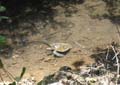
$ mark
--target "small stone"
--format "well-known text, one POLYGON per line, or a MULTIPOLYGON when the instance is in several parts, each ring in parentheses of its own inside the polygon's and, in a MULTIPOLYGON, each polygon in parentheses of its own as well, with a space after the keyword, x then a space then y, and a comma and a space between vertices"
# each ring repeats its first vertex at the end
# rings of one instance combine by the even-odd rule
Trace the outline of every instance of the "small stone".
POLYGON ((14 58, 18 58, 20 56, 16 54, 15 54, 11 57, 14 58))
POLYGON ((48 62, 54 59, 50 58, 47 58, 43 61, 46 62, 48 62))

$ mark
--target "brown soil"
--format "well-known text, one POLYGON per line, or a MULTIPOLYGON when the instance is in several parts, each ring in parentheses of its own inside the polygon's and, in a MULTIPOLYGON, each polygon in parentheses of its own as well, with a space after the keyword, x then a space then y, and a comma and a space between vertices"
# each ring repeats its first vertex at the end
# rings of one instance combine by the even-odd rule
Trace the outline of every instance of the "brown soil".
MULTIPOLYGON (((42 33, 39 33, 35 35, 30 36, 29 39, 31 41, 40 41, 45 40, 45 39, 51 43, 58 42, 65 42, 70 43, 73 47, 71 51, 65 56, 62 58, 56 58, 51 55, 48 55, 47 51, 46 50, 47 46, 41 43, 31 43, 27 46, 23 48, 17 49, 19 50, 14 50, 13 57, 9 59, 2 59, 4 63, 7 70, 15 76, 20 74, 22 67, 26 67, 27 69, 27 71, 24 77, 34 76, 37 81, 40 81, 43 77, 55 72, 56 71, 62 66, 69 66, 75 69, 73 63, 81 61, 85 62, 82 64, 91 64, 95 61, 93 59, 89 57, 91 55, 92 51, 95 47, 105 46, 105 47, 113 41, 118 42, 119 40, 118 35, 116 30, 116 26, 108 19, 100 19, 102 20, 96 19, 92 19, 89 15, 89 11, 85 8, 86 4, 81 4, 83 5, 77 5, 71 6, 73 7, 68 9, 73 12, 70 17, 66 17, 64 11, 65 11, 62 7, 58 6, 57 6, 53 9, 57 10, 56 17, 55 15, 54 19, 57 23, 61 23, 61 25, 55 25, 55 27, 48 25, 47 26, 45 29, 42 29, 42 33), (79 11, 75 13, 74 12, 75 10, 79 11)), ((34 23, 36 24, 38 29, 40 28, 39 22, 34 23)), ((6 78, 4 72, 3 74, 4 76, 2 77, 6 78)), ((103 8, 104 10, 104 5, 103 8)))

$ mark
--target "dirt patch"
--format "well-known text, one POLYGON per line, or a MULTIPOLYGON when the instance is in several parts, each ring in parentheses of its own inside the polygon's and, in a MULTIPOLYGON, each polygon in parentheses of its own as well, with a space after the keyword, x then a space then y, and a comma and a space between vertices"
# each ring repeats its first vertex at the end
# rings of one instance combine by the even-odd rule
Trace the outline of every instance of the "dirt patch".
MULTIPOLYGON (((66 16, 64 8, 60 6, 56 6, 54 9, 58 12, 56 12, 56 16, 54 18, 55 23, 51 24, 47 24, 45 28, 41 28, 41 22, 35 22, 37 29, 41 32, 36 35, 33 35, 29 36, 28 40, 31 42, 25 47, 23 47, 16 50, 14 50, 13 57, 9 59, 6 59, 2 58, 3 61, 5 65, 9 72, 10 72, 15 76, 20 74, 22 67, 26 67, 27 68, 27 72, 25 76, 26 77, 30 76, 34 76, 37 80, 38 81, 40 81, 43 77, 55 72, 61 67, 64 66, 69 66, 73 68, 74 69, 76 68, 74 63, 77 61, 81 61, 83 61, 83 65, 93 63, 94 61, 93 59, 88 56, 91 55, 92 51, 95 47, 103 46, 107 46, 109 44, 113 41, 118 42, 118 37, 116 29, 116 27, 110 20, 106 19, 100 19, 102 20, 96 19, 92 19, 89 15, 89 11, 86 9, 84 4, 80 5, 72 5, 70 6, 72 7, 67 9, 71 12, 73 12, 70 16, 66 16), (49 43, 60 42, 65 42, 71 44, 73 47, 71 51, 65 56, 62 58, 56 58, 51 55, 47 55, 47 51, 46 50, 47 46, 42 43, 38 42, 43 40, 47 40, 49 43), (75 14, 74 12, 77 10, 77 11, 75 14)), ((77 68, 78 68, 80 63, 78 62, 78 64, 77 68)))

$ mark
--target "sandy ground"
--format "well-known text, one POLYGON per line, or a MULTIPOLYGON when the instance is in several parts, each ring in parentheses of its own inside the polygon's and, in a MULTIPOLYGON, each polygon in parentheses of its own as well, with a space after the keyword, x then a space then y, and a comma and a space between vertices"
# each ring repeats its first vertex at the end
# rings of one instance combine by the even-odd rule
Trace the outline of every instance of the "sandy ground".
MULTIPOLYGON (((85 64, 91 64, 95 61, 93 59, 89 57, 91 55, 91 51, 97 47, 102 46, 106 46, 112 42, 112 41, 119 42, 118 36, 115 25, 109 20, 107 19, 100 19, 102 20, 96 19, 92 19, 88 14, 88 10, 82 5, 78 5, 76 6, 75 6, 78 11, 77 13, 73 13, 71 17, 66 17, 64 13, 64 9, 62 9, 63 8, 59 6, 55 7, 56 10, 61 9, 61 10, 58 11, 59 15, 55 16, 55 19, 57 23, 62 22, 62 26, 59 26, 58 24, 57 28, 53 28, 53 27, 49 25, 45 28, 49 28, 50 29, 45 29, 41 32, 43 33, 39 33, 36 35, 30 36, 30 39, 40 41, 45 39, 49 41, 50 43, 59 42, 66 42, 72 45, 73 47, 71 51, 65 56, 62 58, 56 58, 51 55, 48 55, 47 51, 46 50, 47 46, 43 44, 39 43, 32 43, 27 46, 14 51, 13 58, 7 59, 2 59, 8 71, 14 75, 14 76, 19 75, 22 69, 22 67, 26 67, 27 69, 27 71, 24 77, 34 76, 37 81, 40 81, 43 77, 55 72, 56 71, 62 66, 69 66, 75 69, 74 65, 72 64, 75 63, 77 61, 83 61, 85 66, 85 64)), ((7 80, 6 77, 5 73, 3 73, 3 78, 7 80)), ((40 22, 36 22, 37 27, 40 28, 39 23, 40 22)))

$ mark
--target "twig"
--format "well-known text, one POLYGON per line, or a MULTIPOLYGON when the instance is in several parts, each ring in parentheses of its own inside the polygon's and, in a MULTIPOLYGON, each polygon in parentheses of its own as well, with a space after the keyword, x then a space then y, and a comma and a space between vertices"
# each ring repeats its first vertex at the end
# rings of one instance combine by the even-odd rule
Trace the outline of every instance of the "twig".
MULTIPOLYGON (((108 49, 107 48, 106 60, 108 60, 109 52, 109 47, 107 47, 108 49)), ((108 70, 108 64, 106 62, 106 67, 108 70)))
POLYGON ((115 54, 115 55, 112 59, 113 61, 116 57, 117 55, 118 57, 119 52, 118 52, 116 53, 115 54))
POLYGON ((0 78, 3 83, 4 83, 4 80, 0 72, 0 78))
POLYGON ((15 81, 15 79, 12 75, 12 74, 8 72, 4 67, 3 70, 7 75, 11 81, 15 81))
POLYGON ((107 48, 106 60, 108 59, 109 53, 109 47, 107 47, 108 49, 107 48))
MULTIPOLYGON (((116 57, 117 68, 117 72, 116 85, 117 85, 117 84, 119 77, 119 70, 120 70, 119 66, 120 68, 119 61, 117 54, 115 57, 116 57)), ((116 53, 119 54, 119 53, 120 52, 116 53)))
POLYGON ((115 50, 114 46, 111 45, 111 47, 113 51, 115 54, 115 56, 111 59, 114 60, 117 54, 117 52, 115 50))
POLYGON ((117 68, 117 76, 116 81, 116 85, 118 85, 117 82, 118 84, 119 75, 120 71, 119 73, 120 67, 119 62, 118 55, 120 52, 116 52, 114 47, 112 46, 111 46, 115 54, 115 56, 113 58, 115 57, 116 58, 117 68))
POLYGON ((115 55, 116 53, 115 49, 113 45, 111 45, 112 49, 114 51, 115 55))

